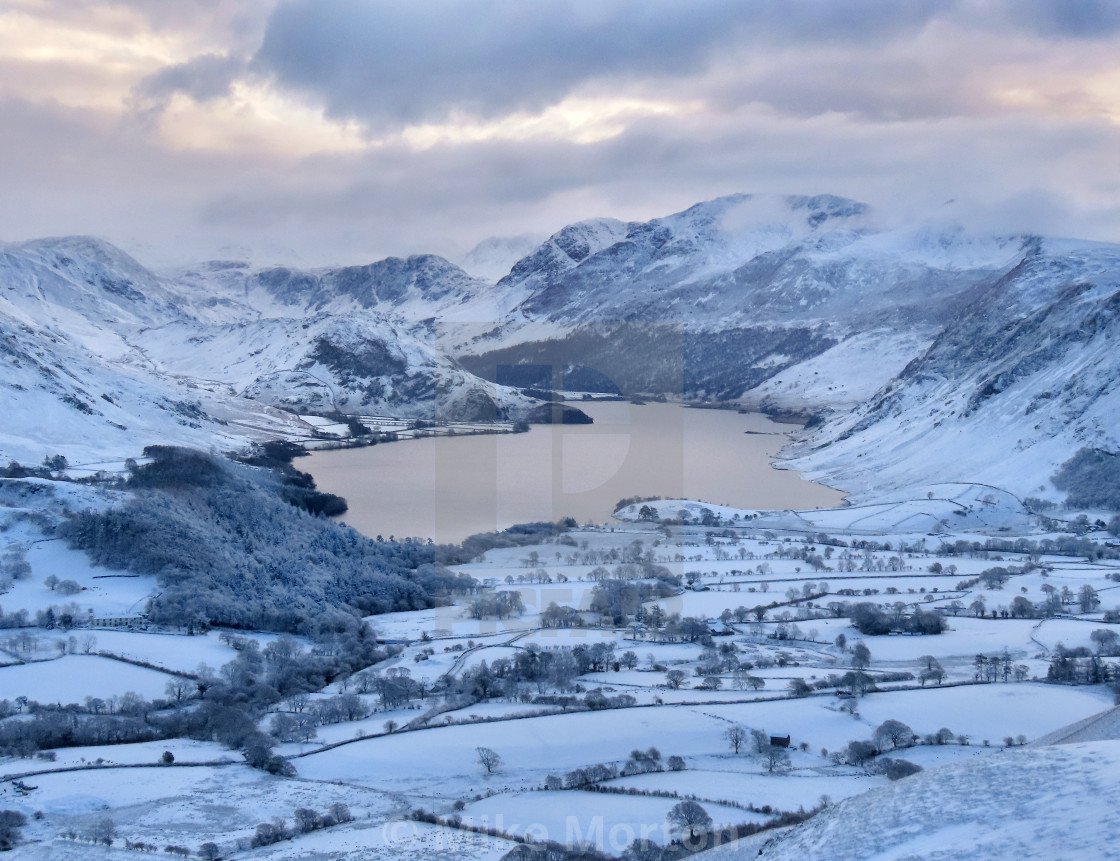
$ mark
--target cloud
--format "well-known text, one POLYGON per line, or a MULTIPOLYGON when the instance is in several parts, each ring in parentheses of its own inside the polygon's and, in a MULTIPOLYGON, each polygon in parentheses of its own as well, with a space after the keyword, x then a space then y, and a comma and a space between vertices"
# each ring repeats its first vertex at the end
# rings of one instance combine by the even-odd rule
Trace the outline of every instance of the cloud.
POLYGON ((260 248, 291 247, 308 263, 365 262, 381 256, 427 251, 452 255, 491 235, 552 232, 572 221, 598 215, 645 220, 730 192, 834 193, 865 201, 889 215, 920 217, 951 198, 981 202, 967 211, 986 226, 1120 240, 1120 81, 1116 3, 1039 0, 826 0, 645 0, 561 0, 391 3, 386 0, 183 0, 182 4, 151 0, 13 0, 24 12, 0 18, 0 32, 14 48, 0 64, 0 188, 0 238, 88 231, 126 244, 171 245, 180 258, 208 256, 231 244, 260 248))
POLYGON ((167 66, 141 80, 133 90, 133 97, 140 103, 163 105, 176 93, 182 93, 199 102, 205 102, 229 96, 234 82, 245 72, 245 61, 223 54, 207 53, 195 57, 185 62, 167 66))
POLYGON ((608 79, 620 84, 647 77, 687 77, 701 74, 720 52, 742 45, 851 42, 866 45, 922 26, 943 4, 926 0, 898 4, 892 0, 756 0, 695 0, 686 4, 671 0, 533 0, 499 0, 397 3, 385 0, 288 0, 277 7, 269 21, 253 68, 273 77, 278 85, 316 97, 333 116, 359 118, 374 125, 439 121, 459 112, 488 119, 519 111, 538 111, 565 98, 590 82, 608 79))
POLYGON ((1069 37, 1094 40, 1108 37, 1120 31, 1120 6, 1113 0, 1022 0, 1022 2, 1002 6, 1008 18, 1017 19, 1040 35, 1069 37))

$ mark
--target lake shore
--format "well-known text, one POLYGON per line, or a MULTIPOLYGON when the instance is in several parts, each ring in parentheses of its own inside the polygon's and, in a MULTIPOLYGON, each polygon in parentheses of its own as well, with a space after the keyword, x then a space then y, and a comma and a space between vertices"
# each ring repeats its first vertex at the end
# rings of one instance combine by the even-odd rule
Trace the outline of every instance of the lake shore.
POLYGON ((789 429, 761 414, 724 410, 689 409, 675 403, 651 403, 641 406, 615 401, 579 404, 596 421, 590 425, 534 425, 528 433, 417 438, 411 445, 314 452, 299 465, 312 475, 321 490, 345 497, 351 507, 343 520, 368 535, 405 535, 454 543, 475 532, 498 530, 520 522, 574 517, 581 523, 608 523, 619 499, 635 496, 681 497, 756 509, 823 508, 842 505, 844 494, 772 465, 789 438, 789 429))

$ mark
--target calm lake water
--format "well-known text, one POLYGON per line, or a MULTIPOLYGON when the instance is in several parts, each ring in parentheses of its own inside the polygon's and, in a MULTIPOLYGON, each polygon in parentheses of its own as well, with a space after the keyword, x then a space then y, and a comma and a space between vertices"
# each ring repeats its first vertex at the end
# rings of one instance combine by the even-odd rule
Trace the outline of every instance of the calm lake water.
POLYGON ((573 517, 580 522, 606 523, 620 498, 635 496, 685 498, 746 508, 772 509, 834 507, 844 498, 839 491, 801 479, 798 473, 770 466, 791 428, 759 414, 740 414, 734 411, 689 409, 675 404, 632 405, 626 402, 580 403, 576 404, 595 419, 594 425, 534 425, 528 433, 426 438, 361 448, 318 452, 297 462, 297 467, 311 474, 320 489, 346 497, 351 509, 341 519, 368 535, 431 537, 438 543, 459 541, 473 533, 505 528, 515 523, 573 517))

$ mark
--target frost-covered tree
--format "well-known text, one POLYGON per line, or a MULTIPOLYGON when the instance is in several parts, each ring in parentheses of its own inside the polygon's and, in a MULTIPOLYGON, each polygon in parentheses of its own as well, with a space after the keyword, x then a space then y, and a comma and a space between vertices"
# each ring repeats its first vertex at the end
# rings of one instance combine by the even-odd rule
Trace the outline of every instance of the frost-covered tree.
POLYGON ((1080 612, 1085 613, 1089 613, 1096 609, 1100 604, 1100 600, 1096 591, 1090 584, 1083 584, 1078 593, 1078 600, 1080 612))
POLYGON ((1096 629, 1090 633, 1090 638, 1096 646, 1098 655, 1112 656, 1117 654, 1119 638, 1115 631, 1108 629, 1096 629))
POLYGON ((908 747, 912 745, 914 736, 913 730, 903 722, 892 719, 887 719, 875 730, 874 737, 875 744, 880 750, 884 750, 889 743, 891 748, 908 747))
POLYGON ((0 810, 0 851, 11 851, 18 845, 21 839, 20 829, 26 825, 27 819, 23 813, 15 810, 0 810))
POLYGON ((922 666, 919 676, 922 688, 927 681, 934 681, 940 686, 945 676, 944 669, 938 660, 932 655, 926 655, 919 658, 919 662, 922 666))
POLYGON ((791 760, 788 750, 784 747, 767 743, 762 752, 762 759, 768 773, 772 774, 779 773, 785 773, 789 771, 791 767, 791 760))

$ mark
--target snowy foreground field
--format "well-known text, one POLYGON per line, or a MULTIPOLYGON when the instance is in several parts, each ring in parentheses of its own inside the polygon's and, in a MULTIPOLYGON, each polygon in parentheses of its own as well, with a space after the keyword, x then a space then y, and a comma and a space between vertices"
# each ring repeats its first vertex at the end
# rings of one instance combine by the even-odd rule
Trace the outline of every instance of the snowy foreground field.
POLYGON ((50 744, 28 738, 0 763, 0 807, 27 818, 13 857, 32 859, 128 858, 136 850, 215 859, 497 859, 549 841, 618 858, 686 857, 693 831, 710 835, 703 859, 1116 858, 1120 720, 1113 715, 1120 566, 1106 533, 1049 534, 1013 500, 988 488, 955 485, 871 507, 797 513, 715 510, 680 500, 624 509, 615 525, 577 529, 536 544, 493 550, 456 570, 482 585, 446 607, 368 617, 385 650, 372 667, 281 698, 256 720, 273 760, 219 741, 191 739, 190 717, 206 708, 207 690, 235 682, 248 664, 274 679, 282 663, 322 652, 324 644, 254 632, 155 630, 140 615, 155 578, 110 576, 12 508, 0 509, 0 553, 26 566, 2 599, 6 627, 0 631, 0 722, 12 740, 23 727, 52 724, 50 744), (97 744, 66 745, 65 727, 126 718, 159 727, 181 720, 183 733, 118 743, 107 727, 97 744), (660 525, 686 511, 692 524, 660 525), (933 619, 946 630, 919 633, 933 619))

